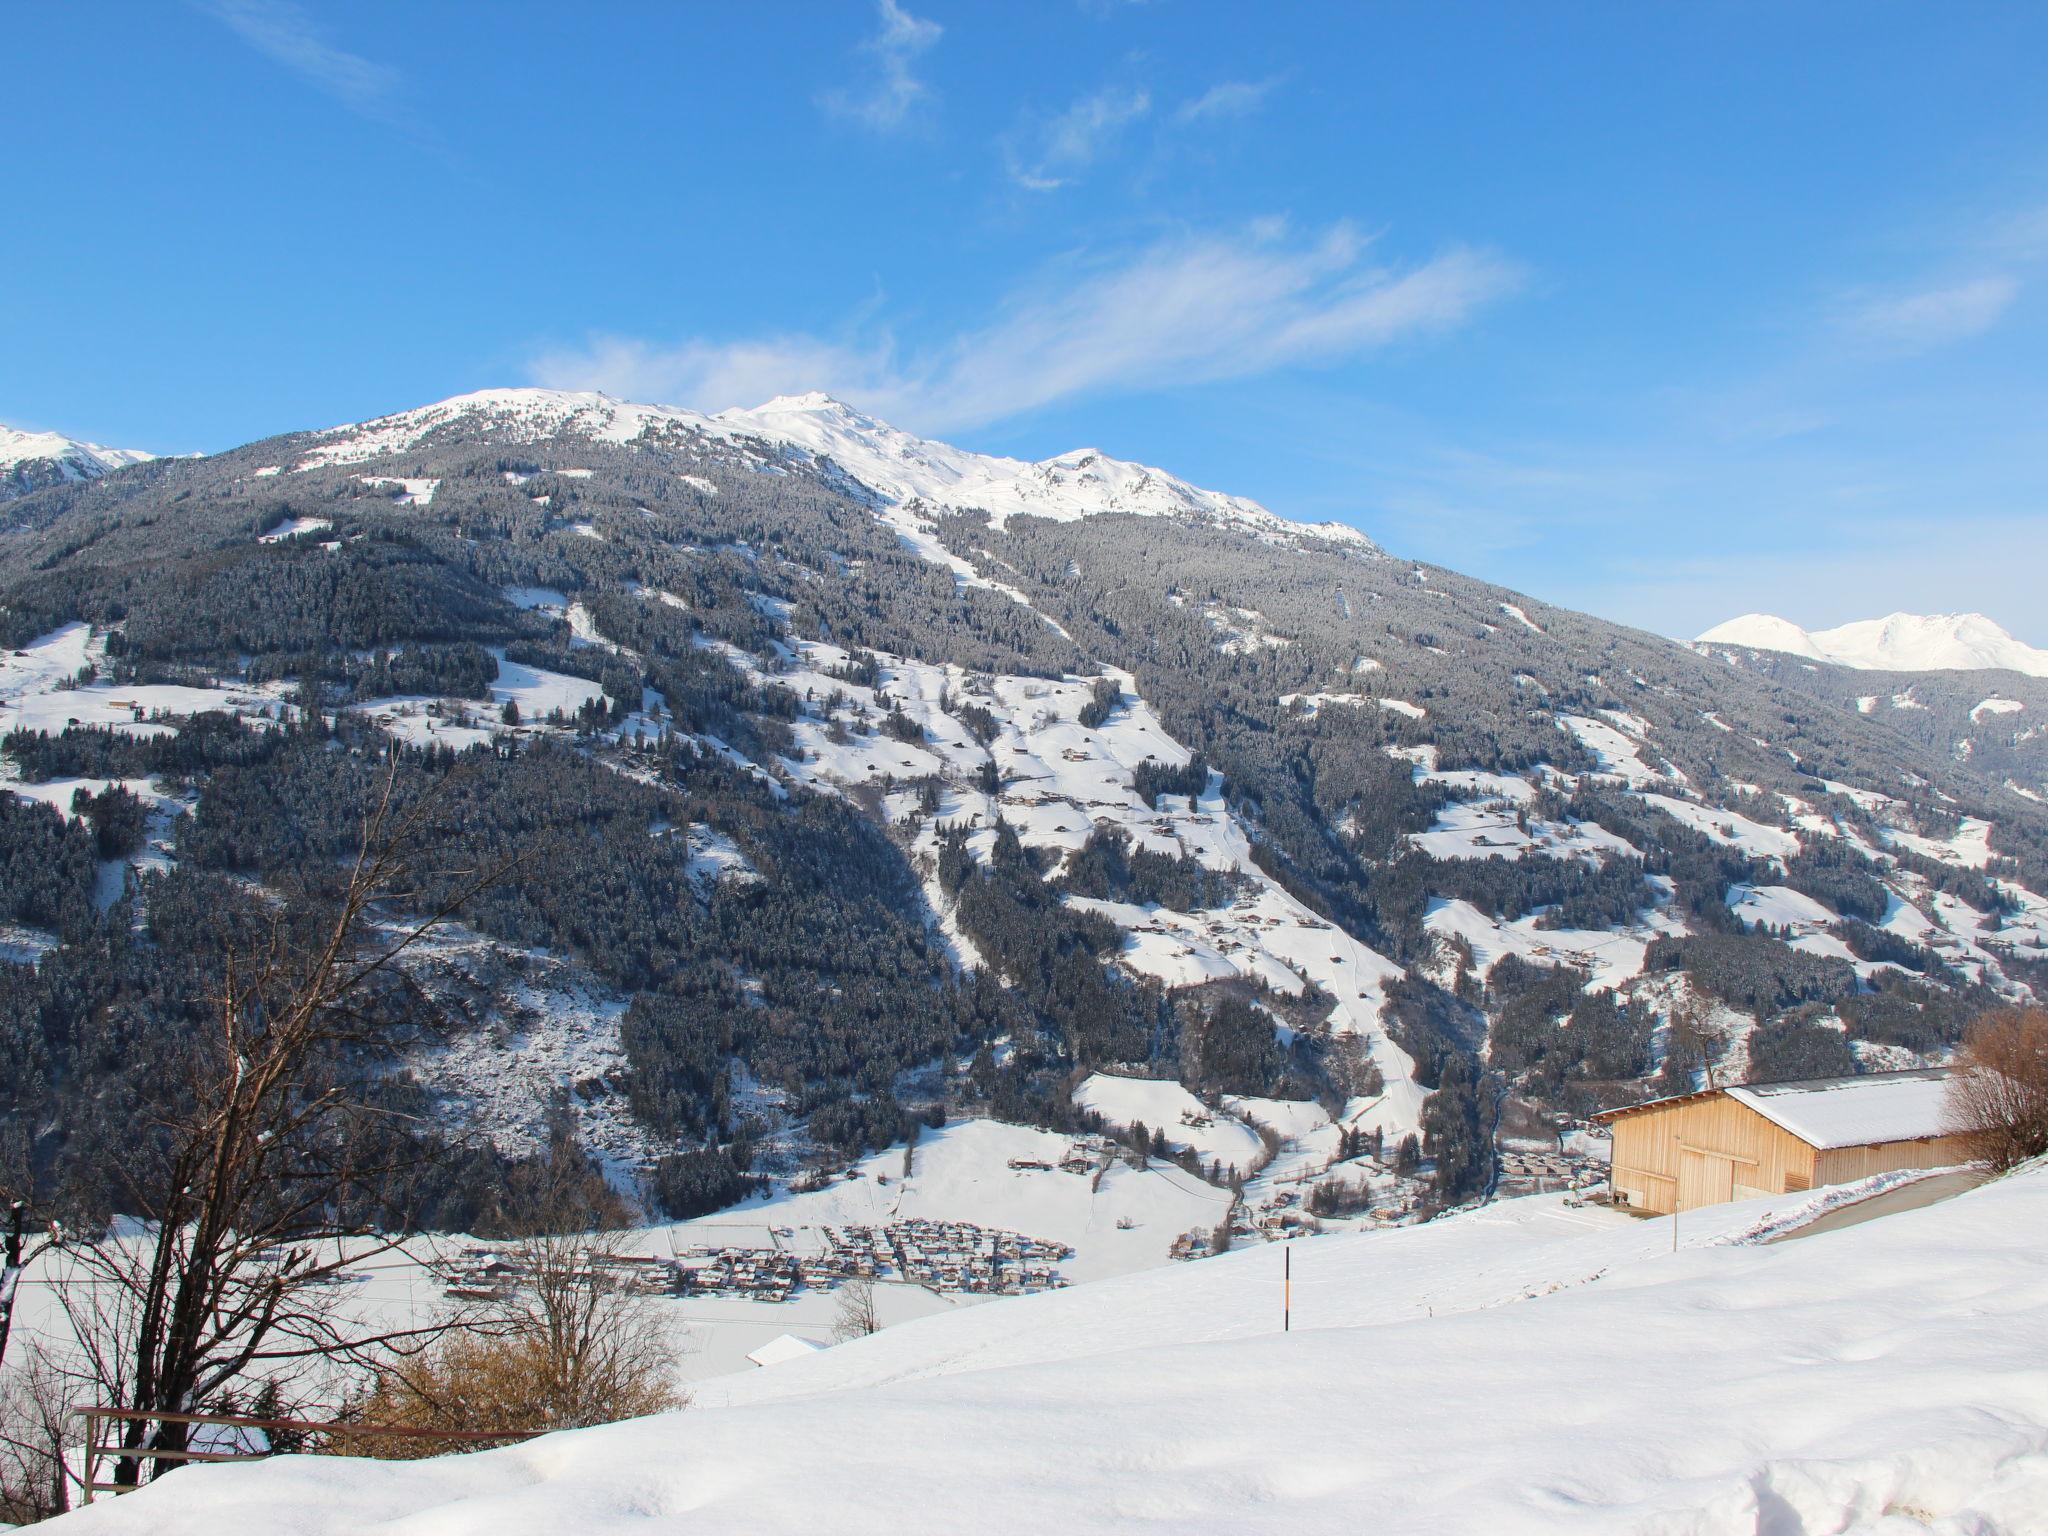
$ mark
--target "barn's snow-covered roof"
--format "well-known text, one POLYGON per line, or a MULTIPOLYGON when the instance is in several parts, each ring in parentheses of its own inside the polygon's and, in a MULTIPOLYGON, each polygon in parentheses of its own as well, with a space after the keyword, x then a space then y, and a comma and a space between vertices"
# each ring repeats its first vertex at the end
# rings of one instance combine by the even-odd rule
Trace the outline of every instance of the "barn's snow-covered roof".
POLYGON ((770 1366, 820 1351, 826 1346, 814 1340, 797 1335, 785 1333, 749 1353, 747 1359, 758 1366, 770 1366))
POLYGON ((1727 1094, 1818 1150, 1938 1137, 1946 1133, 1944 1101, 1948 1071, 1937 1068, 1784 1083, 1730 1087, 1727 1094))

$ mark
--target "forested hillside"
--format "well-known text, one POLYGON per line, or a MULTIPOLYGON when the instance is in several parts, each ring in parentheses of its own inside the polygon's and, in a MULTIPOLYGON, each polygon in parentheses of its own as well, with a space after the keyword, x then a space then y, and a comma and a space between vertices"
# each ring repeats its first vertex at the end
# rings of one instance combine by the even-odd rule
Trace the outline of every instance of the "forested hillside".
POLYGON ((83 1212, 119 1205, 103 1165, 204 1016, 225 948, 276 910, 312 903, 388 781, 400 804, 431 802, 449 874, 410 893, 426 910, 469 868, 510 867, 407 966, 420 1016, 402 1071, 374 1084, 392 1107, 429 1108, 447 1149, 398 1215, 435 1225, 487 1226, 510 1167, 570 1122, 615 1183, 650 1209, 690 1215, 969 1113, 1063 1129, 1104 1126, 1229 1188, 1251 1173, 1079 1086, 1109 1078, 1176 1080, 1199 1095, 1318 1102, 1333 1122, 1333 1163, 1410 1188, 1424 1208, 1489 1192, 1499 1143, 1704 1073, 1793 1077, 1939 1058, 1973 1011, 2048 984, 2048 816, 2035 725, 2048 696, 2026 679, 1901 678, 1705 655, 1098 458, 981 470, 816 397, 720 418, 540 391, 503 391, 198 459, 155 461, 25 494, 0 514, 0 1035, 0 1154, 8 1180, 83 1212), (909 470, 860 479, 862 443, 909 470))

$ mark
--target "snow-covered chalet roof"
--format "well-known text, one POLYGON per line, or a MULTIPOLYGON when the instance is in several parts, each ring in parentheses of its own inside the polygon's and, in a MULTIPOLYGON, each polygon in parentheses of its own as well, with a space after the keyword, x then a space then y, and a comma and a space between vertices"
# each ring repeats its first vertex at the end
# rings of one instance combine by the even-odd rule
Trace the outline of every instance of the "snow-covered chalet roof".
POLYGON ((1731 1087, 1727 1094, 1818 1150, 1939 1137, 1947 1132, 1944 1110, 1947 1069, 1936 1068, 1785 1083, 1731 1087))

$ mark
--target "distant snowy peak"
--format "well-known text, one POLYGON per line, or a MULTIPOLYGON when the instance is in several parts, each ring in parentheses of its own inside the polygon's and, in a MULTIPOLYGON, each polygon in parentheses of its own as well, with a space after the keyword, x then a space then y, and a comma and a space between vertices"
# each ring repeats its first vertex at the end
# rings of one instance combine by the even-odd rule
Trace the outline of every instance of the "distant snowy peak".
POLYGON ((599 393, 532 389, 479 391, 372 421, 323 430, 297 468, 350 464, 409 450, 445 427, 480 429, 510 441, 538 441, 565 435, 623 444, 683 434, 753 440, 829 463, 890 509, 984 510, 999 527, 1012 516, 1028 515, 1063 521, 1104 513, 1162 516, 1246 529, 1268 538, 1319 538, 1367 549, 1374 546, 1356 530, 1338 523, 1308 525, 1285 520, 1255 502, 1193 486, 1165 472, 1084 448, 1035 463, 968 451, 911 435, 822 393, 777 397, 760 406, 707 416, 684 408, 623 402, 599 393))
POLYGON ((2026 645, 1981 614, 1921 615, 1895 613, 1884 618, 1854 622, 1832 629, 1810 632, 1787 620, 1754 613, 1726 622, 1700 635, 1695 643, 1774 650, 1836 665, 1865 670, 1910 671, 2005 669, 2048 678, 2048 651, 2026 645))
POLYGON ((1819 661, 1831 661, 1816 645, 1813 638, 1805 629, 1787 620, 1766 614, 1747 614, 1720 624, 1697 637, 1695 645, 1721 645, 1777 651, 1819 661))
POLYGON ((155 456, 139 450, 112 448, 72 439, 54 432, 26 432, 0 425, 0 501, 62 483, 94 479, 114 470, 149 460, 155 456))
POLYGON ((1064 522, 1102 513, 1160 516, 1247 528, 1266 536, 1315 537, 1370 548, 1366 536, 1341 523, 1307 525, 1286 520, 1249 499, 1198 488, 1162 470, 1114 458, 1088 447, 1036 462, 976 453, 910 435, 823 394, 776 398, 752 410, 728 410, 717 418, 721 423, 831 459, 842 470, 892 504, 986 511, 997 526, 1020 514, 1064 522))

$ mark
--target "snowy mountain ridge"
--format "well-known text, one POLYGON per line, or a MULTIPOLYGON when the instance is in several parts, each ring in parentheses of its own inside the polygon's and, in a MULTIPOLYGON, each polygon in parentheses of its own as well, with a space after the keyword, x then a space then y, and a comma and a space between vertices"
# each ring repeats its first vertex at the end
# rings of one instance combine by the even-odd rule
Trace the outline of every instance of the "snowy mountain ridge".
POLYGON ((776 398, 754 409, 721 412, 718 421, 826 457, 893 503, 985 510, 998 528, 1011 516, 1030 515, 1062 522, 1097 513, 1163 516, 1242 527, 1266 535, 1312 534, 1348 544, 1369 545, 1365 536, 1343 524, 1304 525, 1282 518, 1250 499, 1197 488, 1162 470, 1116 459, 1093 448, 1081 448, 1034 463, 972 452, 913 436, 819 393, 776 398))
POLYGON ((1245 498, 1199 488, 1161 470, 1082 448, 1035 463, 973 452, 914 436, 818 392, 775 398, 759 406, 707 415, 683 408, 621 401, 600 393, 513 387, 480 391, 362 423, 339 426, 317 433, 318 445, 294 467, 306 469, 359 462, 412 448, 440 429, 470 422, 522 442, 575 434, 617 445, 681 435, 757 441, 833 464, 889 512, 984 510, 999 529, 1014 515, 1069 521, 1100 513, 1162 516, 1247 530, 1267 539, 1319 538, 1369 550, 1371 541, 1347 525, 1294 523, 1245 498))
POLYGON ((1858 621, 1827 630, 1809 631, 1786 619, 1764 614, 1747 614, 1713 627, 1697 637, 1695 646, 1730 646, 1777 651, 1858 670, 1909 671, 2003 669, 2048 678, 2048 651, 2020 642, 1987 616, 1977 613, 1922 615, 1897 612, 1882 618, 1858 621))
POLYGON ((63 482, 95 479, 113 470, 148 461, 156 456, 141 450, 114 448, 74 439, 55 432, 28 432, 0 424, 0 499, 6 499, 63 482))

